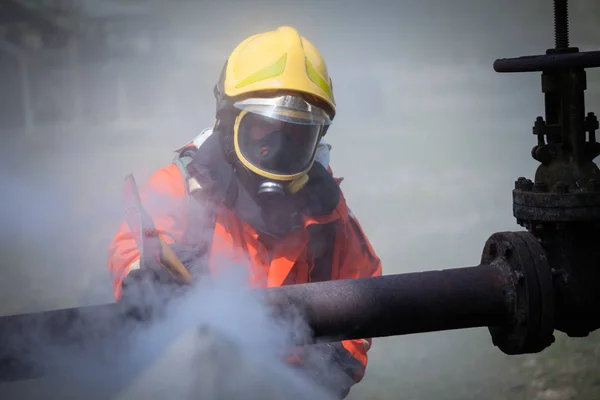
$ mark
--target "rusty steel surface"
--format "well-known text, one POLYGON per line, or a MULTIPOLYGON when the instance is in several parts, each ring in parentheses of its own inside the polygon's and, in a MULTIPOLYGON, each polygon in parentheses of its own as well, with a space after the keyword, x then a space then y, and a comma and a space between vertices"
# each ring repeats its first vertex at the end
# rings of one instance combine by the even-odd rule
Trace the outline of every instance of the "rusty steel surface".
MULTIPOLYGON (((373 278, 312 283, 260 290, 277 313, 300 311, 314 334, 314 342, 370 337, 376 337, 507 324, 513 319, 511 303, 505 293, 510 271, 502 260, 492 266, 484 265, 471 267, 385 276, 373 278)), ((44 357, 45 347, 50 345, 68 352, 83 346, 102 352, 107 347, 115 346, 113 338, 131 332, 149 321, 137 319, 125 303, 114 303, 105 305, 0 317, 0 381, 23 379, 48 372, 53 360, 47 360, 46 370, 39 362, 44 357), (43 344, 36 341, 40 337, 47 338, 43 344)))
POLYGON ((274 298, 270 301, 275 305, 297 305, 309 324, 318 340, 333 340, 377 337, 506 324, 511 320, 509 305, 504 292, 506 285, 508 271, 504 264, 491 267, 486 265, 471 267, 393 275, 364 279, 312 283, 269 289, 268 294, 274 298))

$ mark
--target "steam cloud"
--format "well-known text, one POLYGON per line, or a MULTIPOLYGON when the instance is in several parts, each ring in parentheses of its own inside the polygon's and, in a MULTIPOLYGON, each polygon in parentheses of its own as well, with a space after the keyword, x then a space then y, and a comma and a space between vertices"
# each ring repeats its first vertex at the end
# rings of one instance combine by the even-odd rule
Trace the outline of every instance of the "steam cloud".
MULTIPOLYGON (((170 301, 165 313, 148 325, 140 322, 125 321, 121 326, 115 325, 113 315, 96 315, 92 321, 84 317, 68 332, 60 332, 66 337, 65 344, 58 344, 52 334, 37 327, 30 327, 24 334, 35 339, 35 359, 52 373, 43 379, 49 383, 43 395, 64 398, 69 391, 77 391, 77 398, 145 399, 332 399, 331 395, 312 381, 308 376, 285 363, 285 357, 302 336, 310 334, 308 328, 300 318, 275 319, 264 298, 246 286, 245 272, 242 268, 232 267, 212 278, 201 281, 193 288, 170 301), (67 340, 81 336, 81 329, 95 337, 88 337, 82 342, 67 340)), ((158 288, 145 304, 156 307, 166 301, 164 288, 158 288)), ((324 358, 315 367, 322 376, 328 373, 327 362, 324 358)))
MULTIPOLYGON (((50 332, 41 326, 28 326, 14 342, 2 342, 3 347, 31 341, 36 350, 33 361, 46 367, 51 373, 39 379, 0 384, 0 398, 13 398, 162 399, 329 399, 333 397, 306 375, 285 362, 285 354, 310 333, 301 318, 275 319, 262 297, 248 287, 244 268, 232 266, 211 279, 199 282, 196 286, 170 302, 165 315, 148 325, 129 321, 118 325, 109 313, 77 321, 70 332, 50 332), (81 342, 74 339, 81 336, 83 330, 88 336, 81 342), (56 337, 65 337, 58 345, 56 337)), ((2 196, 3 211, 0 216, 5 226, 19 227, 18 248, 35 248, 35 253, 21 263, 33 262, 36 273, 31 276, 19 268, 5 268, 5 279, 23 287, 23 297, 35 300, 23 310, 9 304, 18 304, 13 293, 6 292, 4 314, 75 306, 74 304, 48 305, 47 293, 59 291, 72 280, 67 273, 75 266, 75 261, 61 268, 55 246, 69 245, 73 254, 77 252, 78 238, 66 244, 50 238, 74 225, 63 226, 72 212, 68 193, 61 191, 62 180, 38 180, 33 173, 21 171, 19 175, 1 174, 2 182, 15 189, 18 196, 2 196), (54 261, 41 264, 34 262, 47 257, 54 261)), ((325 355, 323 360, 312 360, 317 374, 324 376, 332 373, 325 355)), ((93 224, 114 214, 105 207, 94 207, 93 224)), ((158 291, 149 300, 150 306, 166 303, 165 293, 158 291)), ((86 273, 87 266, 81 265, 78 274, 86 273)), ((81 228, 81 235, 88 234, 81 228)))

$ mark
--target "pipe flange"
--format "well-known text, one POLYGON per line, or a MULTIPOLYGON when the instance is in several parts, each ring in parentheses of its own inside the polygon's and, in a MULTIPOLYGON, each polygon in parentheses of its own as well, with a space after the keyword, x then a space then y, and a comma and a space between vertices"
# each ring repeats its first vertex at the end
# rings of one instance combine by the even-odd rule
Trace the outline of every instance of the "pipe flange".
POLYGON ((514 217, 520 220, 547 222, 562 222, 581 221, 600 220, 600 192, 563 193, 545 192, 537 192, 529 190, 523 183, 522 188, 513 190, 513 213, 514 217))
POLYGON ((540 352, 549 346, 554 340, 553 334, 554 328, 554 299, 551 270, 548 263, 544 249, 535 237, 528 232, 500 232, 492 235, 485 244, 482 256, 482 265, 488 265, 492 267, 508 267, 507 286, 506 295, 513 317, 509 325, 488 327, 492 338, 493 344, 506 354, 513 355, 540 352))

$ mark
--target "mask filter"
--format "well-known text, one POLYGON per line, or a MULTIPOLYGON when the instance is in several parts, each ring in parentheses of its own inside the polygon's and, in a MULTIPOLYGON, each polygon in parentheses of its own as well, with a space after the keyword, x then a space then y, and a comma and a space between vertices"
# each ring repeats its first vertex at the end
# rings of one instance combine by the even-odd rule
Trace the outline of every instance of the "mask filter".
POLYGON ((286 191, 284 187, 281 183, 277 182, 269 181, 264 181, 259 185, 258 189, 258 193, 259 198, 282 198, 286 196, 286 191))

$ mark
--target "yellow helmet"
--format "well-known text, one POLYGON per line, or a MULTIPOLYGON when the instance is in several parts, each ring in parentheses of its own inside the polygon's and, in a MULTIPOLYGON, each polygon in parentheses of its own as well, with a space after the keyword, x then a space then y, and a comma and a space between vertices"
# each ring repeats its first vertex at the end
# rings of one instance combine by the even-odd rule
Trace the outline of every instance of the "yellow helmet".
POLYGON ((233 51, 228 59, 221 77, 221 81, 218 90, 224 95, 230 98, 238 98, 252 95, 256 97, 265 97, 256 94, 274 92, 297 92, 306 97, 309 102, 316 102, 315 106, 320 106, 328 113, 331 120, 336 114, 336 106, 331 82, 325 62, 318 49, 309 41, 300 35, 296 29, 288 26, 282 26, 273 31, 256 34, 242 41, 233 51))
POLYGON ((222 147, 231 162, 241 162, 246 169, 265 179, 288 182, 287 191, 295 193, 306 184, 308 171, 312 168, 319 140, 324 136, 336 113, 336 106, 331 82, 326 65, 318 49, 292 27, 282 26, 273 31, 256 34, 242 41, 233 51, 224 66, 214 92, 217 102, 217 119, 215 127, 220 126, 222 147))

